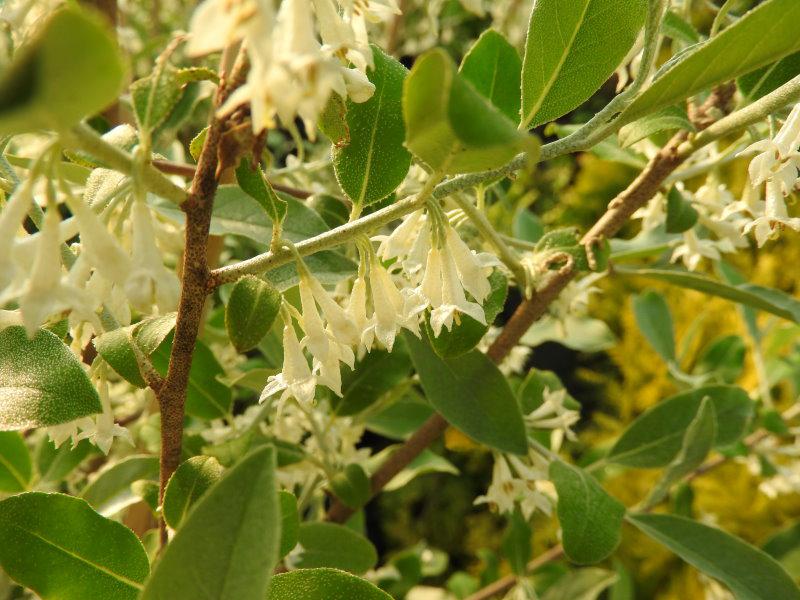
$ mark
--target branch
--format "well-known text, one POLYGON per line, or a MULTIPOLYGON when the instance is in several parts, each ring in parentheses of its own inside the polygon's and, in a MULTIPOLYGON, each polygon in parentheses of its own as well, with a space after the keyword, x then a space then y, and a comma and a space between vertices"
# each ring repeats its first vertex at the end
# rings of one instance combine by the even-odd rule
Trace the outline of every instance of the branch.
MULTIPOLYGON (((163 173, 182 176, 184 177, 193 178, 196 171, 196 166, 191 164, 181 163, 165 160, 154 160, 152 163, 154 167, 163 173)), ((270 181, 270 185, 274 189, 282 192, 299 199, 306 199, 313 195, 313 192, 296 188, 278 183, 270 181)))

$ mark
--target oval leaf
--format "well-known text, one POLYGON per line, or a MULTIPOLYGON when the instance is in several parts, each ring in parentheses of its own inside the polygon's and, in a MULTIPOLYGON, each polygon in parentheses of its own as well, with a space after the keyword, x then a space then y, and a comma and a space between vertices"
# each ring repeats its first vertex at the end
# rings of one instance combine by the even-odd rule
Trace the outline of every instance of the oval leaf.
POLYGON ((738 600, 800 600, 800 589, 784 569, 769 555, 719 529, 679 516, 662 514, 633 514, 628 516, 628 520, 645 534, 665 546, 697 569, 725 584, 735 595, 738 600))
POLYGON ((578 564, 591 564, 604 560, 615 550, 620 541, 622 520, 626 510, 620 502, 610 496, 593 477, 580 469, 559 461, 553 461, 550 466, 549 475, 556 488, 558 495, 557 513, 563 534, 563 544, 565 553, 570 560, 578 564))
POLYGON ((157 457, 141 455, 128 457, 107 467, 101 471, 93 481, 82 490, 81 497, 85 500, 96 510, 105 516, 111 516, 140 499, 131 491, 131 484, 138 480, 148 479, 157 480, 159 473, 159 461, 157 457))
POLYGON ((406 126, 406 146, 416 155, 434 169, 449 174, 479 171, 498 167, 510 161, 516 154, 524 149, 530 154, 538 153, 538 145, 534 138, 519 131, 512 121, 473 88, 458 72, 450 56, 443 49, 433 49, 418 58, 404 84, 403 110, 406 126))
POLYGON ((520 84, 522 63, 518 52, 500 33, 492 29, 486 29, 465 56, 459 70, 462 76, 473 85, 476 91, 489 100, 510 120, 515 122, 519 119, 520 105, 520 84))
POLYGON ((644 91, 618 119, 619 124, 629 123, 655 111, 673 105, 714 85, 728 81, 800 50, 800 38, 797 34, 796 24, 800 18, 800 4, 795 0, 768 0, 745 15, 734 24, 704 43, 699 44, 661 73, 649 88, 644 91))
POLYGON ((396 189, 404 179, 410 167, 411 155, 404 146, 405 130, 402 114, 402 90, 407 71, 400 63, 373 45, 372 49, 375 67, 368 73, 369 79, 375 86, 375 91, 370 99, 362 103, 346 102, 346 120, 350 136, 348 144, 334 149, 333 160, 336 177, 342 189, 355 205, 365 206, 383 199, 396 189))
POLYGON ((12 63, 5 68, 0 83, 0 132, 15 133, 37 129, 63 129, 104 108, 116 99, 123 82, 124 72, 119 50, 114 38, 100 18, 74 6, 53 11, 33 38, 15 53, 12 63))
POLYGON ((345 526, 332 523, 318 522, 307 522, 300 524, 298 532, 298 540, 301 549, 291 557, 293 566, 303 569, 310 568, 327 567, 339 569, 357 574, 363 573, 376 565, 378 557, 375 549, 369 540, 345 526))
POLYGON ((275 451, 270 445, 254 451, 234 467, 200 499, 186 518, 181 528, 163 553, 142 595, 142 600, 194 600, 201 598, 220 600, 261 600, 265 599, 271 573, 277 561, 280 535, 280 514, 275 477, 275 451))
POLYGON ((633 297, 633 309, 639 328, 647 340, 664 360, 670 362, 675 360, 675 347, 673 323, 669 307, 661 294, 652 291, 633 297))
POLYGON ((710 397, 717 423, 716 446, 721 447, 733 444, 744 434, 753 412, 753 404, 745 391, 735 386, 710 386, 675 395, 661 402, 638 417, 625 431, 606 457, 610 462, 641 468, 656 468, 668 465, 679 453, 686 430, 695 418, 705 397, 710 397))
POLYGON ((55 425, 103 411, 99 397, 82 366, 66 345, 55 334, 41 329, 32 339, 28 338, 23 326, 11 326, 0 331, 0 430, 14 430, 55 425))
POLYGON ((475 351, 453 358, 440 358, 432 349, 427 339, 419 339, 408 333, 403 333, 426 396, 433 406, 453 425, 477 441, 501 451, 519 454, 527 454, 528 446, 524 423, 519 407, 506 379, 495 365, 482 353, 475 351))
POLYGON ((281 294, 272 284, 252 275, 246 275, 237 281, 233 287, 231 294, 225 309, 225 324, 228 335, 235 348, 240 352, 244 352, 257 346, 272 326, 280 310, 281 300, 281 294))
POLYGON ((292 572, 279 574, 272 579, 267 597, 271 600, 392 600, 390 596, 369 582, 345 572, 334 569, 321 568, 317 569, 305 569, 292 572))
POLYGON ((166 522, 172 529, 177 529, 192 507, 208 489, 212 487, 222 476, 223 468, 215 458, 208 456, 195 456, 182 463, 171 477, 165 490, 163 502, 163 515, 166 522))
POLYGON ((61 494, 48 494, 35 492, 17 495, 0 502, 0 563, 7 574, 17 582, 29 588, 45 600, 85 600, 89 598, 101 598, 111 600, 136 600, 149 571, 149 563, 144 549, 134 533, 123 525, 100 516, 85 501, 61 494))
POLYGON ((599 89, 619 65, 633 45, 644 22, 647 9, 647 0, 538 0, 534 3, 529 24, 522 70, 522 128, 528 129, 556 119, 580 105, 599 89))

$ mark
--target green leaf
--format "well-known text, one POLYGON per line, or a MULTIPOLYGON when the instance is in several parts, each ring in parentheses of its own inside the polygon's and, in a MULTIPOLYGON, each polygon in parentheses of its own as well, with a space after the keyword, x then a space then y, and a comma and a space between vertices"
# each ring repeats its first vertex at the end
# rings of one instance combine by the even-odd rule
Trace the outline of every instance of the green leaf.
POLYGON ((475 440, 498 450, 518 454, 527 454, 528 445, 525 428, 520 410, 506 379, 495 365, 484 354, 474 350, 459 357, 443 359, 435 353, 426 339, 418 339, 405 331, 403 335, 426 396, 433 406, 453 425, 475 440))
POLYGON ((522 128, 528 129, 553 120, 569 112, 591 97, 614 72, 633 45, 644 22, 647 10, 646 0, 538 0, 534 3, 529 24, 522 70, 522 128))
POLYGON ((573 562, 579 564, 590 564, 602 561, 614 551, 620 542, 622 520, 625 513, 625 507, 606 492, 594 478, 581 469, 559 461, 553 461, 550 466, 549 474, 558 494, 557 514, 562 529, 563 545, 566 556, 573 562))
POLYGON ((300 522, 297 499, 292 493, 284 490, 279 490, 279 498, 281 517, 281 535, 279 553, 280 558, 284 557, 297 545, 300 522))
POLYGON ((277 575, 272 578, 267 596, 271 600, 392 600, 390 596, 370 583, 360 578, 339 570, 326 568, 305 569, 277 575))
POLYGON ((699 410, 685 431, 680 451, 668 466, 661 479, 649 495, 647 502, 647 506, 653 506, 661 502, 668 493, 672 485, 701 465, 713 447, 716 439, 717 427, 713 404, 709 398, 705 397, 702 401, 699 410))
POLYGON ((159 460, 156 456, 134 455, 125 458, 115 463, 109 463, 107 467, 100 471, 95 479, 82 490, 80 496, 90 504, 96 511, 104 516, 113 516, 128 506, 138 501, 138 497, 131 491, 131 484, 138 480, 147 479, 157 481, 159 473, 159 460))
POLYGON ((671 106, 622 127, 617 134, 621 148, 626 148, 642 140, 660 132, 680 130, 692 131, 696 129, 687 116, 686 110, 678 106, 671 106))
POLYGON ((65 129, 112 103, 117 97, 124 79, 124 69, 119 50, 114 38, 99 17, 73 6, 53 11, 31 39, 15 53, 11 64, 5 67, 0 83, 0 133, 10 134, 39 129, 65 129))
MULTIPOLYGON (((197 339, 193 352, 188 384, 185 409, 187 414, 208 420, 226 417, 230 411, 233 399, 231 389, 217 379, 224 374, 224 370, 208 346, 197 339)), ((162 376, 166 376, 174 336, 170 334, 152 354, 151 359, 153 365, 162 376)))
POLYGON ((403 110, 406 126, 406 146, 417 156, 435 170, 450 174, 479 171, 498 167, 508 162, 519 152, 524 150, 534 159, 538 153, 538 144, 535 139, 518 130, 512 121, 473 88, 458 72, 450 56, 443 49, 432 49, 418 58, 404 84, 403 110))
POLYGON ((700 41, 701 37, 699 33, 693 25, 677 14, 672 10, 668 10, 665 15, 662 25, 662 33, 669 38, 689 44, 694 44, 700 41))
POLYGON ((705 397, 711 398, 717 424, 716 447, 727 447, 739 440, 746 430, 753 413, 753 404, 744 390, 733 386, 709 386, 682 393, 664 400, 641 415, 627 428, 606 457, 611 462, 637 468, 659 468, 667 465, 679 454, 686 429, 695 418, 705 397))
POLYGON ((615 273, 626 275, 643 277, 658 280, 729 300, 773 314, 796 323, 800 323, 800 301, 785 293, 775 289, 749 284, 730 285, 702 275, 695 274, 681 269, 660 269, 625 267, 615 267, 615 273))
POLYGON ((147 319, 136 324, 107 332, 93 339, 93 344, 102 358, 120 375, 128 382, 140 388, 146 387, 146 383, 141 373, 133 344, 135 342, 144 356, 150 356, 156 348, 160 345, 173 329, 175 324, 175 314, 147 319))
POLYGON ((18 583, 31 589, 44 600, 85 600, 89 598, 101 598, 105 600, 136 600, 149 571, 149 563, 143 547, 133 532, 121 524, 100 516, 83 500, 64 495, 33 492, 10 497, 0 503, 0 564, 8 575, 18 583))
POLYGON ((252 275, 246 275, 237 281, 234 285, 225 309, 225 326, 231 342, 239 352, 244 352, 257 346, 271 328, 280 310, 281 302, 281 294, 272 284, 252 275))
MULTIPOLYGON (((324 285, 335 285, 343 279, 349 278, 357 273, 357 264, 342 254, 332 251, 322 251, 303 258, 305 264, 317 280, 324 285)), ((300 282, 295 261, 271 270, 265 275, 266 279, 282 292, 295 286, 300 282)))
POLYGON ((135 116, 140 130, 153 131, 165 121, 182 97, 182 84, 178 77, 176 69, 170 65, 166 64, 161 68, 156 67, 153 73, 132 83, 129 88, 135 116))
POLYGON ((371 496, 371 483, 369 477, 360 465, 353 463, 346 466, 344 470, 336 474, 330 482, 331 489, 338 498, 347 506, 356 510, 368 502, 371 496))
POLYGON ((674 362, 676 357, 673 324, 671 313, 664 297, 659 293, 651 291, 633 297, 633 308, 637 323, 644 336, 663 359, 668 362, 674 362))
POLYGON ((721 383, 726 383, 730 384, 736 381, 744 369, 744 362, 747 349, 744 341, 740 335, 730 335, 717 338, 704 348, 692 372, 696 375, 706 375, 715 377, 721 383))
POLYGON ((476 91, 485 97, 507 117, 513 122, 518 121, 520 112, 520 92, 522 63, 518 51, 506 39, 502 34, 492 29, 486 29, 463 58, 459 71, 465 80, 472 84, 476 91))
POLYGON ((591 567, 569 572, 561 577, 556 583, 549 587, 542 597, 542 600, 596 600, 602 593, 606 589, 616 582, 618 575, 612 571, 595 567, 591 567))
POLYGON ((406 439, 424 423, 434 412, 432 407, 422 399, 410 393, 379 412, 370 416, 366 423, 367 427, 372 431, 391 439, 401 440, 406 439))
POLYGON ((223 468, 215 458, 208 456, 195 456, 182 463, 171 477, 165 490, 163 502, 163 518, 172 529, 178 529, 192 507, 222 476, 223 468))
POLYGON ((402 109, 403 82, 407 74, 405 67, 376 46, 372 45, 375 68, 368 73, 369 80, 376 86, 372 98, 360 104, 348 99, 346 106, 346 121, 350 136, 348 145, 334 147, 333 160, 336 177, 342 189, 355 205, 365 206, 381 200, 390 194, 402 183, 410 167, 411 155, 404 146, 405 134, 402 109))
POLYGON ((674 185, 669 191, 667 195, 667 205, 666 228, 666 233, 682 233, 692 228, 698 222, 699 213, 693 208, 691 204, 678 189, 674 185))
POLYGON ((772 64, 742 76, 736 81, 745 102, 750 103, 768 94, 789 81, 800 73, 800 52, 796 52, 772 64))
POLYGON ((261 600, 265 598, 271 574, 277 562, 280 537, 280 511, 275 476, 275 449, 266 445, 251 453, 229 471, 202 496, 185 518, 180 529, 164 551, 145 587, 141 600, 195 600, 199 598, 212 598, 216 600, 261 600))
POLYGON ((532 552, 532 528, 522 514, 518 506, 509 516, 507 529, 503 539, 502 546, 503 553, 508 561, 514 574, 520 577, 527 576, 527 565, 531 558, 532 552))
POLYGON ((369 540, 346 526, 323 522, 307 522, 299 524, 298 539, 301 549, 293 563, 299 569, 326 567, 339 569, 357 574, 362 574, 377 564, 378 557, 375 549, 369 540))
POLYGON ((242 190, 249 196, 258 202, 273 223, 283 223, 287 215, 288 207, 286 200, 279 198, 260 168, 252 169, 249 160, 245 159, 240 164, 236 170, 237 181, 242 190))
POLYGON ((661 109, 673 105, 710 87, 733 79, 800 50, 800 41, 794 24, 800 19, 800 4, 794 0, 767 0, 745 15, 732 25, 706 42, 698 44, 669 65, 618 119, 620 123, 628 123, 661 109))
POLYGON ((32 477, 32 463, 30 454, 23 438, 19 433, 2 431, 0 435, 0 492, 14 493, 23 491, 27 489, 32 477))
POLYGON ((405 346, 401 343, 396 343, 391 353, 378 349, 374 349, 357 362, 353 371, 345 371, 342 375, 342 398, 332 397, 331 402, 337 416, 351 416, 359 413, 373 404, 393 388, 407 379, 411 368, 411 361, 405 346))
POLYGON ((788 527, 769 537, 768 539, 762 546, 763 551, 770 555, 780 563, 793 578, 800 577, 800 524, 794 523, 788 527))
MULTIPOLYGON (((210 233, 217 236, 234 235, 247 238, 265 247, 270 243, 272 232, 272 222, 260 202, 248 195, 237 185, 220 185, 215 198, 210 233)), ((299 242, 329 230, 325 222, 317 213, 295 198, 276 192, 277 196, 287 204, 287 212, 282 231, 283 237, 293 242, 299 242)), ((183 225, 185 216, 181 210, 173 204, 160 201, 155 203, 155 208, 162 214, 183 225)))
POLYGON ((739 539, 719 529, 705 525, 683 517, 663 514, 630 514, 627 519, 644 533, 669 549, 696 568, 726 585, 735 595, 738 600, 791 600, 800 598, 800 589, 782 567, 770 556, 739 539))
POLYGON ((508 282, 505 276, 498 270, 494 270, 489 278, 491 290, 483 304, 484 312, 487 325, 484 325, 467 315, 460 315, 460 323, 454 324, 451 330, 443 329, 438 337, 434 335, 428 318, 425 321, 425 325, 431 345, 438 355, 444 358, 456 357, 462 355, 476 347, 483 338, 491 325, 504 307, 508 291, 508 282))
POLYGON ((55 425, 103 411, 98 394, 78 360, 64 343, 54 333, 40 329, 32 339, 28 339, 24 326, 11 326, 0 331, 0 430, 15 430, 55 425))

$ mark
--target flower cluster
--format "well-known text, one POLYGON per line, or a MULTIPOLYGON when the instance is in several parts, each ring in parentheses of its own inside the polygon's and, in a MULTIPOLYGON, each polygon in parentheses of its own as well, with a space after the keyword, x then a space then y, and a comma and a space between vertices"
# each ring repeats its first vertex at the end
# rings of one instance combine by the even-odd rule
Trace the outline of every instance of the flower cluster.
POLYGON ((548 461, 536 452, 530 451, 526 458, 505 454, 495 454, 492 481, 485 495, 477 497, 474 504, 490 504, 500 513, 512 513, 518 504, 525 518, 528 521, 537 510, 549 516, 556 501, 556 494, 554 486, 548 479, 548 461))
POLYGON ((367 77, 367 69, 374 66, 367 31, 368 23, 383 20, 400 12, 394 0, 337 0, 336 5, 333 0, 283 0, 276 10, 273 0, 204 0, 196 10, 191 21, 188 54, 197 56, 222 49, 231 44, 242 40, 247 51, 250 67, 246 83, 235 91, 220 110, 225 113, 244 103, 250 103, 253 127, 256 132, 275 126, 276 116, 285 125, 290 125, 298 115, 304 122, 309 135, 313 136, 318 117, 333 92, 357 102, 364 102, 370 98, 375 88, 367 77))
POLYGON ((434 335, 438 337, 444 328, 450 330, 465 314, 486 326, 486 318, 482 304, 491 291, 489 277, 492 267, 500 263, 490 254, 472 252, 440 209, 431 206, 429 212, 420 210, 408 215, 391 234, 374 238, 380 243, 376 251, 369 239, 359 241, 360 262, 358 275, 349 290, 349 298, 341 303, 313 276, 298 255, 300 311, 284 302, 284 363, 281 373, 270 377, 261 397, 262 401, 280 392, 280 405, 291 397, 308 406, 314 400, 316 385, 324 385, 337 395, 341 395, 341 363, 353 369, 355 358, 378 345, 391 352, 399 332, 404 329, 419 337, 421 320, 427 319, 434 335), (295 320, 305 334, 300 340, 294 325, 295 320), (312 364, 308 364, 303 350, 311 354, 312 364))
POLYGON ((134 198, 127 179, 102 169, 96 169, 91 175, 82 198, 75 196, 69 187, 63 184, 61 198, 72 216, 62 220, 59 199, 50 194, 47 200, 40 231, 32 235, 19 235, 24 217, 39 200, 34 191, 34 178, 27 180, 19 185, 0 216, 0 305, 16 302, 22 322, 31 336, 43 324, 56 315, 67 314, 73 327, 88 325, 87 333, 100 334, 103 329, 98 315, 102 307, 119 323, 125 325, 131 322, 131 306, 144 313, 174 311, 177 305, 179 286, 176 274, 165 266, 156 241, 157 222, 143 198, 134 198), (80 242, 67 249, 64 242, 79 234, 80 242), (110 179, 114 186, 102 185, 110 179))

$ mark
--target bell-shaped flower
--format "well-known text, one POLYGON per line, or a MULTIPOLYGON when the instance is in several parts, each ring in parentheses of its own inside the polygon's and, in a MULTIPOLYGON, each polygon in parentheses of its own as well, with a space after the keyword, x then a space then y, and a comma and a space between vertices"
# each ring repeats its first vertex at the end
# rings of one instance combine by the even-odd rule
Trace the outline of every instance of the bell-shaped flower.
POLYGON ((767 240, 777 237, 783 228, 788 227, 796 231, 800 231, 800 217, 789 218, 783 192, 780 185, 777 181, 767 181, 764 214, 755 219, 744 227, 744 234, 754 230, 757 243, 759 247, 763 246, 767 240))
POLYGON ((0 213, 0 292, 6 289, 14 280, 17 270, 17 266, 13 259, 14 249, 17 232, 31 205, 33 198, 30 180, 20 185, 3 207, 0 213))
POLYGON ((580 420, 580 413, 565 406, 567 391, 563 389, 552 391, 546 387, 543 393, 543 401, 540 406, 524 417, 526 425, 536 429, 549 429, 553 431, 551 438, 551 448, 555 453, 559 450, 564 438, 575 441, 577 437, 571 427, 580 420))
POLYGON ((718 243, 713 240, 698 238, 694 230, 691 229, 683 233, 683 243, 676 247, 671 257, 671 262, 676 262, 681 259, 685 266, 691 271, 695 271, 704 257, 713 260, 719 260, 721 256, 718 243))
POLYGON ((101 326, 94 309, 95 304, 85 291, 77 288, 62 279, 59 231, 60 218, 56 209, 51 207, 46 211, 32 270, 30 277, 19 301, 23 321, 29 336, 33 336, 40 325, 46 321, 52 314, 64 310, 70 310, 80 319, 90 322, 96 331, 101 331, 101 326))
POLYGON ((346 22, 340 15, 332 0, 313 0, 319 26, 320 34, 323 44, 323 50, 333 55, 338 56, 352 63, 360 73, 365 74, 368 68, 374 68, 373 54, 367 38, 354 28, 351 22, 346 22))
POLYGON ((81 200, 76 198, 68 198, 68 205, 78 222, 80 233, 81 254, 84 254, 87 260, 102 276, 116 284, 124 285, 130 273, 131 266, 129 258, 117 241, 109 232, 92 209, 81 200))
POLYGON ((276 375, 270 376, 258 402, 262 402, 279 392, 283 392, 279 400, 281 405, 289 398, 294 398, 300 403, 306 406, 312 405, 314 400, 316 384, 316 379, 312 373, 291 321, 288 318, 283 330, 283 341, 284 359, 282 371, 276 375))
POLYGON ((360 346, 367 351, 371 350, 374 339, 374 324, 375 316, 367 316, 367 298, 368 286, 364 277, 360 276, 354 281, 348 305, 345 311, 347 317, 360 333, 360 346))
POLYGON ((636 210, 632 215, 632 219, 642 219, 641 227, 643 231, 650 231, 659 227, 666 220, 665 197, 659 193, 649 200, 647 204, 636 210))
POLYGON ((75 438, 76 442, 86 438, 107 455, 115 438, 122 438, 133 447, 134 442, 128 429, 116 423, 109 398, 108 385, 104 378, 100 379, 98 389, 103 409, 102 413, 92 418, 88 417, 80 419, 76 422, 83 431, 75 438))
POLYGON ((416 314, 409 315, 406 311, 406 302, 403 296, 393 281, 391 276, 376 256, 372 255, 370 262, 370 287, 375 315, 374 328, 375 336, 391 353, 398 331, 404 327, 419 337, 419 329, 418 318, 416 314))
POLYGON ((143 200, 134 200, 132 210, 133 241, 131 258, 132 266, 130 274, 125 283, 125 292, 134 308, 144 313, 149 312, 154 302, 162 313, 173 311, 177 308, 180 292, 180 286, 176 273, 165 267, 158 248, 150 210, 143 200))
POLYGON ((439 336, 443 326, 451 331, 454 320, 458 319, 458 314, 466 314, 482 324, 486 325, 486 320, 483 308, 480 304, 467 300, 459 274, 449 246, 447 244, 440 250, 441 278, 441 303, 433 308, 430 319, 430 323, 435 336, 439 336))
POLYGON ((488 278, 492 266, 500 266, 500 261, 494 256, 488 253, 473 253, 452 227, 447 227, 446 242, 450 254, 455 262, 463 288, 479 303, 483 302, 491 291, 491 285, 488 278))
POLYGON ((346 312, 331 296, 323 287, 317 279, 312 276, 300 278, 310 291, 313 298, 321 308, 329 329, 337 341, 349 345, 357 345, 360 340, 360 332, 357 326, 349 317, 346 312))

